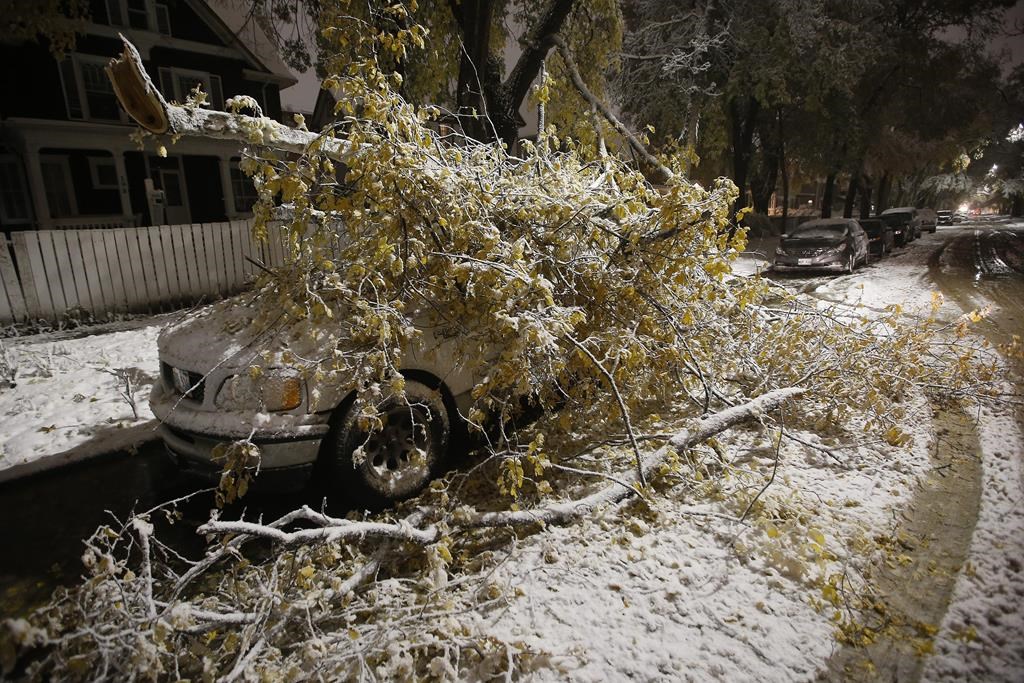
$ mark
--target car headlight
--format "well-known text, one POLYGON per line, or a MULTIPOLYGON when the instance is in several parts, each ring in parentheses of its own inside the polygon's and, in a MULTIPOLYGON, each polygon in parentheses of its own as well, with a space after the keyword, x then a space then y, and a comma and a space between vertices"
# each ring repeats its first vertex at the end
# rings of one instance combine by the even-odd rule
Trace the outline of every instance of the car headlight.
POLYGON ((787 253, 783 247, 784 246, 778 245, 775 251, 775 255, 778 256, 785 256, 788 254, 787 253))
POLYGON ((246 374, 232 376, 225 381, 217 395, 216 404, 218 408, 237 411, 260 409, 272 412, 287 411, 298 407, 302 402, 302 383, 298 377, 289 375, 273 375, 254 377, 246 374))
POLYGON ((847 244, 843 243, 832 248, 829 250, 833 253, 841 253, 847 249, 847 244))

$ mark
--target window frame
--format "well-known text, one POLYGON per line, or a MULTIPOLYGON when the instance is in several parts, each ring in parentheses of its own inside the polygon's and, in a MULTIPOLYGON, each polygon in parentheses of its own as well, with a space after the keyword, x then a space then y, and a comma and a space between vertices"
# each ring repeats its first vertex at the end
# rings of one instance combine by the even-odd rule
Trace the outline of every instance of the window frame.
MULTIPOLYGON (((73 53, 67 58, 71 60, 72 67, 71 72, 74 79, 74 87, 78 97, 78 103, 82 116, 73 116, 71 105, 68 100, 68 84, 63 69, 58 69, 64 91, 65 108, 68 120, 80 120, 100 123, 121 124, 128 123, 128 118, 122 107, 117 103, 118 119, 95 117, 90 108, 88 97, 89 91, 86 86, 82 71, 83 63, 92 66, 105 67, 109 60, 101 56, 82 53, 73 53)), ((111 87, 111 94, 117 104, 116 94, 113 94, 111 87)))
POLYGON ((252 214, 254 204, 259 200, 259 195, 251 178, 240 169, 241 157, 231 157, 229 160, 228 170, 234 207, 237 214, 252 214), (238 186, 247 183, 252 193, 253 200, 247 208, 243 208, 239 200, 246 196, 237 192, 238 186), (236 184, 236 173, 240 181, 236 184))
POLYGON ((156 3, 152 0, 142 0, 144 7, 140 9, 131 9, 128 0, 102 0, 106 14, 106 25, 137 31, 145 31, 159 34, 158 26, 157 5, 160 4, 167 8, 166 2, 156 3), (131 19, 133 12, 136 17, 141 16, 141 12, 145 12, 146 20, 146 28, 132 26, 131 19))
POLYGON ((57 219, 68 218, 74 218, 80 216, 74 182, 70 167, 70 160, 68 154, 41 153, 39 159, 40 171, 43 176, 43 192, 51 218, 57 219), (62 180, 65 186, 64 194, 67 198, 69 207, 69 214, 54 214, 54 207, 50 200, 50 194, 46 185, 46 176, 43 170, 43 165, 53 163, 61 168, 62 180))
POLYGON ((0 220, 5 225, 19 225, 32 224, 34 217, 33 199, 29 190, 26 174, 20 159, 12 154, 0 154, 0 166, 10 165, 13 169, 15 181, 15 186, 10 189, 12 194, 19 194, 24 197, 26 213, 24 217, 10 215, 8 204, 3 200, 4 195, 0 193, 0 220))
POLYGON ((221 76, 211 72, 175 67, 160 67, 158 71, 159 85, 165 97, 183 104, 191 91, 181 92, 179 85, 179 79, 194 79, 201 82, 208 97, 209 106, 215 110, 222 110, 224 105, 223 98, 223 88, 221 76), (216 87, 213 86, 216 80, 216 87))
POLYGON ((88 156, 87 158, 92 186, 93 190, 119 190, 119 179, 117 171, 117 165, 113 156, 88 156), (103 183, 100 179, 99 170, 99 166, 109 166, 114 171, 114 180, 112 184, 103 183))

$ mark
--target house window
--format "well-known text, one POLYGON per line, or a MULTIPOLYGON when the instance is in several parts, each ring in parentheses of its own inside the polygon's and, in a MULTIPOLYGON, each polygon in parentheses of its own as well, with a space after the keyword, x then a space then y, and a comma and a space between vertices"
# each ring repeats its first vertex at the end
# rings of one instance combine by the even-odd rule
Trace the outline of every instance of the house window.
POLYGON ((118 189, 118 179, 116 166, 112 157, 88 157, 88 160, 93 189, 99 189, 103 190, 118 189))
POLYGON ((192 91, 199 85, 208 96, 208 102, 213 109, 223 110, 223 97, 220 77, 206 72, 163 67, 159 69, 160 85, 165 98, 179 102, 184 103, 192 91))
POLYGON ((156 4, 155 9, 156 23, 158 32, 168 36, 172 35, 171 29, 171 25, 168 6, 164 4, 156 4))
POLYGON ((51 217, 56 218, 72 217, 78 214, 76 200, 67 156, 57 155, 40 155, 40 165, 47 202, 51 217))
POLYGON ((150 26, 149 19, 149 14, 147 4, 147 0, 126 0, 126 7, 128 23, 131 28, 142 30, 149 30, 150 26))
POLYGON ((124 119, 111 83, 104 70, 107 59, 86 55, 74 55, 60 64, 61 79, 64 90, 68 118, 103 121, 120 122, 124 119))
POLYGON ((231 182, 235 208, 236 212, 250 212, 258 197, 251 178, 244 173, 240 168, 239 159, 232 159, 230 165, 231 182))
POLYGON ((109 25, 118 26, 124 26, 125 24, 121 0, 106 0, 107 18, 109 25))
POLYGON ((83 58, 79 60, 79 68, 82 79, 82 85, 84 92, 88 118, 118 121, 120 120, 120 109, 110 80, 106 75, 103 61, 94 61, 83 58))
POLYGON ((27 223, 31 220, 29 198, 21 166, 14 157, 0 157, 0 219, 5 224, 27 223))
MULTIPOLYGON (((106 18, 109 25, 127 27, 139 30, 150 30, 154 23, 153 18, 150 14, 149 0, 105 0, 106 18)), ((166 5, 164 7, 166 13, 166 5)))

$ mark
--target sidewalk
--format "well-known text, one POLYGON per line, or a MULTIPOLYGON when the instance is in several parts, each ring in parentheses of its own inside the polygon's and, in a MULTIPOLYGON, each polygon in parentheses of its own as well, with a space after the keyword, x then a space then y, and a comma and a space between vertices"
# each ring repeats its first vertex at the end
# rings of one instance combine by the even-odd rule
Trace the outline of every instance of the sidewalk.
POLYGON ((0 384, 0 483, 107 453, 129 449, 156 438, 156 422, 148 406, 149 392, 159 373, 156 339, 162 327, 180 314, 165 314, 89 328, 0 340, 0 364, 8 364, 15 372, 13 388, 5 381, 0 384), (134 416, 130 400, 134 401, 138 416, 134 416))

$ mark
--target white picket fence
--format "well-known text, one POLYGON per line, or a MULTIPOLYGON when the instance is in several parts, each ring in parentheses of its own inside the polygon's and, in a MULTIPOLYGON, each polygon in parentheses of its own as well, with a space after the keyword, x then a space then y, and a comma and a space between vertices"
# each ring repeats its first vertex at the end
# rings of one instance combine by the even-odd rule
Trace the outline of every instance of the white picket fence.
POLYGON ((285 257, 280 225, 270 224, 266 243, 253 239, 250 220, 218 223, 87 230, 54 230, 14 232, 9 244, 0 244, 0 323, 41 320, 58 321, 74 309, 82 309, 98 319, 117 313, 156 312, 239 292, 255 277, 257 268, 245 258, 249 257, 271 268, 283 264, 285 257))

